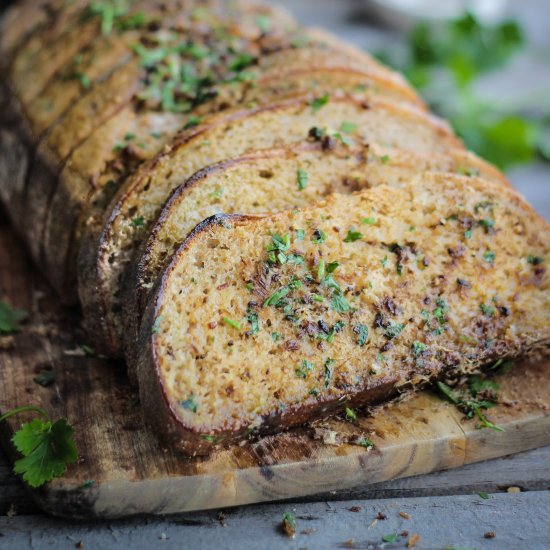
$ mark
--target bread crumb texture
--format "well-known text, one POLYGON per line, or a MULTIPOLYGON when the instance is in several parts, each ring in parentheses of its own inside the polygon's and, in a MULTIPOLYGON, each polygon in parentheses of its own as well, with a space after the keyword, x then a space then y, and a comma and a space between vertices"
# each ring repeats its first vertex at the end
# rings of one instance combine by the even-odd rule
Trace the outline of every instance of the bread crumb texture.
POLYGON ((548 227, 519 196, 497 184, 454 175, 427 175, 412 178, 398 190, 384 185, 353 195, 334 195, 318 206, 261 218, 225 217, 202 224, 179 251, 165 275, 157 297, 156 316, 151 335, 154 358, 168 404, 179 423, 197 433, 235 431, 258 426, 274 416, 293 418, 290 413, 306 406, 322 416, 325 404, 336 403, 340 406, 389 380, 396 388, 417 385, 452 369, 470 371, 499 357, 510 357, 548 344, 550 336, 549 278, 545 266, 548 256, 548 227))

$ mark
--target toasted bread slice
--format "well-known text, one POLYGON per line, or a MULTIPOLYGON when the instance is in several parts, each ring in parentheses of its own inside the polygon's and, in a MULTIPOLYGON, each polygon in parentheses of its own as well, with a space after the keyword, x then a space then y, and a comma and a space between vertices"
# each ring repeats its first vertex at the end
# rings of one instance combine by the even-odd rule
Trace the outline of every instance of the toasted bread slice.
POLYGON ((474 175, 509 186, 508 182, 498 170, 473 154, 463 150, 451 151, 447 154, 423 154, 379 147, 375 144, 365 147, 338 146, 335 150, 325 151, 320 143, 307 143, 293 147, 264 151, 222 162, 199 171, 176 189, 164 207, 157 221, 133 263, 130 276, 125 284, 124 315, 126 329, 124 333, 125 352, 130 372, 134 368, 139 325, 150 291, 177 249, 194 227, 207 218, 218 213, 264 214, 312 205, 332 193, 349 193, 383 184, 398 187, 416 176, 431 171, 474 175))
POLYGON ((207 454, 217 445, 238 441, 252 431, 275 432, 351 407, 369 405, 421 386, 445 375, 472 372, 498 359, 513 358, 550 345, 550 278, 545 265, 550 259, 550 227, 515 192, 499 184, 453 175, 422 175, 397 189, 381 186, 353 195, 332 195, 320 206, 266 217, 234 216, 213 217, 198 226, 175 255, 144 318, 138 371, 141 401, 155 430, 164 437, 165 444, 189 454, 207 454))
MULTIPOLYGON (((87 235, 83 245, 79 269, 79 284, 81 303, 97 348, 114 355, 120 354, 122 326, 117 319, 121 306, 121 286, 125 270, 147 229, 174 188, 204 166, 260 148, 267 148, 302 141, 315 126, 337 131, 345 122, 358 124, 354 135, 366 142, 372 141, 388 146, 421 152, 444 152, 463 146, 447 125, 419 110, 400 104, 373 98, 366 103, 349 98, 324 96, 320 98, 303 97, 291 99, 259 108, 232 112, 213 117, 182 137, 175 145, 132 176, 110 206, 104 220, 87 226, 87 235)), ((338 138, 327 134, 323 139, 327 148, 338 138)), ((315 130, 317 136, 322 130, 315 130)))

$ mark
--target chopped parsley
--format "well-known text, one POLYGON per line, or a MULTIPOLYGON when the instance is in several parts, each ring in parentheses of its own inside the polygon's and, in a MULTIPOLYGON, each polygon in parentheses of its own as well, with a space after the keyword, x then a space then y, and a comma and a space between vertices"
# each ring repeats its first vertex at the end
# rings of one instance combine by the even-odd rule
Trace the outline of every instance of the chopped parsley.
POLYGON ((480 309, 483 315, 485 315, 489 317, 493 317, 495 313, 495 309, 493 306, 492 306, 484 303, 480 304, 480 309))
POLYGON ((190 410, 191 412, 196 413, 198 409, 198 404, 195 399, 193 395, 192 394, 189 398, 181 402, 181 407, 186 410, 190 410))
POLYGON ((496 256, 496 253, 491 251, 488 251, 484 253, 483 257, 485 261, 485 262, 493 264, 496 256))
POLYGON ((307 375, 308 372, 312 372, 315 368, 313 363, 307 360, 303 360, 300 365, 295 371, 297 377, 300 378, 305 379, 307 375))
POLYGON ((377 221, 374 217, 365 217, 360 221, 364 224, 371 225, 376 224, 376 220, 377 221))
POLYGON ((24 310, 13 308, 3 301, 0 301, 0 334, 11 334, 20 331, 20 322, 26 318, 29 314, 24 310))
POLYGON ((240 331, 241 329, 241 324, 240 322, 227 317, 224 317, 223 320, 224 323, 233 328, 240 331))
POLYGON ((340 132, 348 134, 351 134, 355 132, 358 126, 356 123, 348 122, 343 122, 340 127, 340 132))
POLYGON ((134 218, 131 220, 131 225, 136 228, 139 228, 144 227, 144 223, 145 221, 143 216, 139 216, 134 218))
POLYGON ((390 340, 392 340, 396 338, 402 333, 405 328, 405 324, 397 323, 393 322, 395 321, 390 321, 390 322, 389 326, 385 329, 385 336, 390 340))
POLYGON ((346 419, 353 421, 356 421, 357 419, 357 415, 353 409, 346 407, 345 410, 346 419))
POLYGON ((160 324, 162 320, 162 314, 155 319, 155 320, 153 324, 152 331, 153 334, 158 334, 160 330, 160 324))
POLYGON ((369 336, 369 329, 367 325, 363 324, 358 324, 353 327, 353 331, 357 336, 357 344, 362 347, 366 344, 369 336))
POLYGON ((379 157, 381 162, 384 164, 388 164, 390 161, 390 157, 388 155, 384 155, 380 157, 379 157))
POLYGON ((527 262, 532 265, 536 266, 541 265, 544 261, 544 259, 542 257, 533 255, 529 255, 527 258, 527 262))
POLYGON ((388 259, 388 257, 386 256, 381 260, 381 264, 384 268, 387 267, 388 259))
POLYGON ((382 537, 383 542, 389 543, 393 543, 397 542, 398 538, 398 534, 396 533, 391 533, 393 534, 386 535, 382 537))
POLYGON ((310 106, 311 106, 314 113, 318 112, 319 110, 328 104, 330 99, 330 95, 328 93, 318 98, 316 98, 310 101, 310 106))
POLYGON ((305 230, 301 229, 297 229, 296 232, 296 239, 300 241, 303 241, 305 238, 305 230))
POLYGON ((272 242, 268 245, 267 249, 268 255, 268 262, 274 264, 278 263, 282 265, 288 261, 288 259, 285 253, 289 250, 290 246, 290 235, 288 234, 282 236, 276 233, 277 234, 272 235, 272 242))
POLYGON ((323 231, 319 229, 314 229, 312 241, 315 244, 321 244, 325 242, 327 238, 327 234, 323 231))
POLYGON ((284 534, 290 537, 294 537, 297 527, 296 520, 293 514, 289 512, 285 512, 282 516, 281 528, 284 534))
POLYGON ((259 319, 257 314, 253 312, 249 311, 247 316, 246 319, 251 325, 251 329, 250 334, 253 336, 259 333, 260 329, 259 319))
POLYGON ((266 299, 263 304, 263 307, 272 306, 276 307, 279 303, 291 290, 290 286, 283 286, 278 290, 266 299))
POLYGON ((298 168, 297 172, 298 186, 298 190, 302 190, 306 188, 309 180, 309 176, 307 172, 301 168, 298 168))
POLYGON ((348 231, 348 232, 344 240, 345 243, 349 243, 354 242, 362 238, 362 234, 360 232, 356 231, 354 227, 352 226, 348 231))
POLYGON ((473 230, 471 229, 469 229, 464 232, 464 237, 467 239, 471 239, 473 235, 473 230))
POLYGON ((325 361, 324 366, 324 385, 325 389, 329 387, 332 377, 332 368, 335 363, 335 359, 329 358, 325 361))
POLYGON ((428 350, 428 346, 422 342, 416 341, 411 346, 413 354, 416 356, 420 355, 427 350, 428 350))
POLYGON ((346 313, 350 311, 351 307, 349 303, 340 291, 336 290, 333 294, 331 304, 334 310, 340 313, 346 313))
POLYGON ((371 440, 367 438, 363 437, 361 437, 357 442, 359 445, 365 448, 369 449, 374 447, 374 442, 371 440))

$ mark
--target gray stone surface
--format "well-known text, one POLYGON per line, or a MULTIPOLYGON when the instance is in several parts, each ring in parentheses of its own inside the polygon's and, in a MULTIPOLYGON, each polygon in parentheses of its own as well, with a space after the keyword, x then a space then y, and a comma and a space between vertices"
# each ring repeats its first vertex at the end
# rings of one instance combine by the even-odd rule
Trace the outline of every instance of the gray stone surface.
POLYGON ((146 548, 175 549, 270 549, 405 548, 409 538, 416 532, 421 538, 416 549, 474 548, 479 549, 520 549, 541 550, 550 548, 550 491, 513 494, 500 494, 484 499, 477 495, 449 497, 431 497, 372 501, 324 502, 288 505, 260 505, 227 510, 223 521, 217 512, 180 515, 161 519, 136 519, 99 524, 87 523, 73 523, 36 516, 0 517, 0 548, 5 550, 32 549, 74 549, 81 540, 84 548, 142 549, 146 548), (293 513, 298 523, 295 538, 289 538, 280 532, 281 516, 286 511, 293 513), (383 536, 398 533, 398 542, 383 544, 383 536), (483 535, 491 530, 495 533, 495 538, 487 539, 483 535), (384 514, 388 519, 375 520, 379 513, 384 514), (401 517, 400 512, 411 517, 401 517), (399 537, 405 531, 409 534, 399 537))

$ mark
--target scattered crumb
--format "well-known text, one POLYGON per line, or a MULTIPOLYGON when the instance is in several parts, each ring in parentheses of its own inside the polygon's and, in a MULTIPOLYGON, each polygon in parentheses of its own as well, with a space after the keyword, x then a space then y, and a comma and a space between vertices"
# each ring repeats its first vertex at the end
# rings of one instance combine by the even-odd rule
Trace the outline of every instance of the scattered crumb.
POLYGON ((324 444, 328 445, 339 446, 343 443, 340 438, 338 432, 326 428, 320 427, 315 427, 314 430, 314 436, 313 434, 314 439, 322 440, 324 444))
POLYGON ((409 539, 407 543, 407 548, 413 548, 420 542, 421 538, 417 533, 414 533, 409 539))
POLYGON ((408 531, 405 530, 398 534, 402 537, 408 537, 409 534, 408 531))
POLYGON ((358 506, 353 506, 348 510, 351 512, 356 512, 354 513, 360 512, 362 511, 362 507, 358 506))
POLYGON ((349 539, 343 543, 339 545, 342 548, 355 548, 355 543, 354 539, 349 539))
POLYGON ((307 528, 309 529, 304 529, 299 532, 304 535, 308 535, 312 534, 315 530, 312 528, 307 528))
POLYGON ((489 531, 484 533, 484 538, 489 539, 495 538, 496 534, 495 531, 489 531))
POLYGON ((408 520, 409 519, 411 519, 411 515, 405 512, 401 511, 400 510, 399 514, 401 517, 408 520))
POLYGON ((507 493, 519 493, 521 492, 521 488, 516 486, 512 486, 507 488, 507 493))
POLYGON ((282 517, 281 530, 285 535, 289 537, 294 538, 296 531, 296 522, 295 518, 293 514, 289 512, 285 512, 282 517))
POLYGON ((217 518, 219 522, 222 527, 226 527, 227 525, 225 520, 225 516, 224 512, 220 512, 218 515, 218 518, 217 518))
POLYGON ((160 540, 168 540, 168 538, 166 534, 166 533, 163 532, 159 537, 160 540))
POLYGON ((3 351, 7 351, 13 349, 15 345, 15 340, 13 336, 11 335, 8 335, 0 337, 0 350, 3 351))
POLYGON ((13 503, 11 503, 9 508, 7 512, 6 511, 6 516, 12 518, 10 517, 15 517, 17 514, 17 509, 15 504, 13 503))
POLYGON ((80 540, 75 544, 75 548, 79 549, 83 549, 85 546, 84 541, 80 540))
POLYGON ((387 519, 387 515, 379 511, 376 517, 377 520, 385 520, 387 519))

